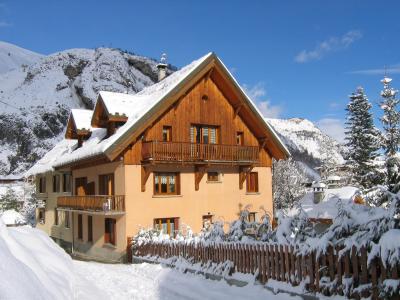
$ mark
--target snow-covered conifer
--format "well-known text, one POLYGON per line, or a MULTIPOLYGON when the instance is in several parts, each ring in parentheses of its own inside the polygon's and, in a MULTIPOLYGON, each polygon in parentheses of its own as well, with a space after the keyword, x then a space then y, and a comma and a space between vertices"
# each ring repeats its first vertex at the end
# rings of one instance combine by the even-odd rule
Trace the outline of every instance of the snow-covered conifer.
POLYGON ((390 191, 394 191, 395 186, 400 180, 399 174, 400 160, 397 154, 400 146, 400 113, 398 109, 399 100, 396 96, 398 91, 393 89, 390 85, 392 79, 385 76, 381 81, 383 83, 384 87, 381 93, 382 99, 380 105, 383 111, 383 115, 381 120, 383 127, 382 145, 386 156, 385 164, 386 170, 386 183, 390 191))
POLYGON ((379 177, 375 166, 374 161, 378 154, 377 152, 380 147, 379 142, 379 132, 374 125, 372 113, 370 111, 371 107, 372 107, 367 98, 362 87, 360 87, 349 96, 350 100, 346 109, 347 113, 346 128, 346 145, 348 148, 348 162, 352 175, 352 183, 361 186, 365 188, 369 188, 379 181, 379 177))

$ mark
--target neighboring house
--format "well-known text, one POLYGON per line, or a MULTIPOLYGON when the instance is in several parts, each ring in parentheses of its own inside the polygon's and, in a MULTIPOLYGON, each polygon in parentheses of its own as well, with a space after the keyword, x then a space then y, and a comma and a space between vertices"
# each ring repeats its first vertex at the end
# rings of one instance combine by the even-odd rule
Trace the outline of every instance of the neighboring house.
POLYGON ((220 220, 227 222, 237 219, 240 210, 246 207, 251 211, 250 218, 257 220, 261 218, 265 211, 272 215, 273 206, 272 191, 272 159, 285 159, 290 154, 279 138, 217 56, 210 53, 164 79, 166 64, 158 64, 160 81, 134 95, 110 92, 100 92, 94 110, 72 110, 64 139, 27 172, 27 176, 36 176, 38 197, 43 200, 43 208, 37 209, 38 227, 44 230, 63 246, 79 254, 105 260, 122 260, 126 252, 127 238, 134 235, 142 228, 156 227, 171 235, 189 226, 194 232, 200 231, 205 223, 220 220))
POLYGON ((299 204, 294 208, 287 212, 287 216, 293 216, 298 213, 299 207, 304 210, 310 220, 316 224, 315 229, 320 232, 326 229, 332 223, 333 219, 337 216, 340 202, 344 205, 351 203, 358 204, 364 204, 360 196, 360 192, 358 188, 350 186, 346 186, 338 188, 326 188, 325 184, 318 182, 313 184, 312 191, 310 191, 299 200, 299 204))

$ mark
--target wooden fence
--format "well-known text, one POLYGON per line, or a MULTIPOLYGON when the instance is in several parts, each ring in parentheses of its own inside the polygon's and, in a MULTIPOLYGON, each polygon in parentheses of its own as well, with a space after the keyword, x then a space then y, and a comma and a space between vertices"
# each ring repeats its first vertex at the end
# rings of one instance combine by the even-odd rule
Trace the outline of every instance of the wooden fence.
MULTIPOLYGON (((271 244, 255 244, 227 243, 210 245, 177 243, 147 243, 131 247, 127 255, 140 257, 149 256, 164 258, 181 257, 194 263, 206 263, 210 261, 218 264, 229 260, 234 263, 230 273, 237 272, 257 274, 257 280, 264 284, 270 279, 289 283, 294 286, 298 285, 303 281, 307 282, 306 289, 312 292, 318 292, 327 295, 338 294, 353 298, 367 297, 371 296, 372 299, 379 299, 378 287, 386 279, 399 279, 399 266, 390 269, 386 269, 380 259, 375 259, 367 265, 367 252, 364 247, 357 251, 355 247, 351 251, 343 252, 337 247, 329 247, 326 252, 318 256, 315 252, 308 255, 301 255, 294 246, 271 244)), ((129 239, 128 246, 133 242, 129 239)))

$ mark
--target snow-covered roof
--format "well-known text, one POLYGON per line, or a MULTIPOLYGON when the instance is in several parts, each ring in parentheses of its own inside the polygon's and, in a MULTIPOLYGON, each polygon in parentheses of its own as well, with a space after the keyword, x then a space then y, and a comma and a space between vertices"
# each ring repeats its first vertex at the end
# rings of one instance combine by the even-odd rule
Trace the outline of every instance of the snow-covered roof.
MULTIPOLYGON (((313 203, 314 197, 314 192, 308 192, 303 198, 299 200, 299 204, 301 207, 307 214, 309 218, 322 219, 332 219, 336 217, 338 212, 338 205, 340 200, 344 204, 353 202, 355 196, 358 194, 359 190, 358 188, 350 186, 340 187, 342 188, 330 189, 326 189, 324 197, 318 204, 313 203)), ((294 208, 288 212, 288 216, 293 216, 298 212, 298 208, 294 208)))
POLYGON ((316 182, 312 184, 312 188, 325 188, 326 186, 324 183, 320 182, 316 182))
POLYGON ((336 175, 331 175, 333 176, 330 176, 326 179, 329 181, 340 181, 341 179, 341 177, 336 175))
POLYGON ((78 141, 74 140, 64 139, 55 145, 55 147, 47 153, 33 166, 23 175, 27 177, 34 175, 48 172, 54 170, 54 165, 57 160, 64 155, 73 151, 76 147, 78 141))
POLYGON ((113 115, 119 114, 120 115, 126 115, 126 113, 135 109, 137 97, 133 94, 127 94, 105 91, 100 91, 99 94, 108 112, 113 115))
POLYGON ((122 115, 124 114, 129 118, 123 126, 119 127, 115 133, 109 137, 105 139, 106 131, 101 128, 92 128, 92 133, 88 140, 85 141, 81 147, 73 151, 73 149, 63 142, 56 146, 59 150, 50 155, 46 154, 46 163, 41 162, 43 159, 38 162, 40 167, 35 166, 28 171, 27 174, 41 173, 42 170, 48 171, 55 167, 58 167, 100 155, 106 155, 114 149, 124 137, 132 135, 147 119, 147 116, 151 115, 159 109, 162 101, 170 95, 190 78, 213 58, 219 61, 225 70, 231 77, 235 84, 243 93, 246 97, 250 107, 272 134, 274 139, 287 156, 291 155, 271 126, 265 121, 260 112, 255 105, 240 86, 229 71, 218 58, 211 52, 206 55, 177 71, 173 73, 161 81, 145 88, 137 94, 130 94, 100 91, 100 96, 106 106, 109 113, 114 114, 118 113, 122 115), (53 161, 50 168, 48 162, 53 161))
POLYGON ((92 110, 80 109, 71 109, 71 115, 73 118, 77 130, 89 130, 91 127, 91 120, 93 112, 92 110))

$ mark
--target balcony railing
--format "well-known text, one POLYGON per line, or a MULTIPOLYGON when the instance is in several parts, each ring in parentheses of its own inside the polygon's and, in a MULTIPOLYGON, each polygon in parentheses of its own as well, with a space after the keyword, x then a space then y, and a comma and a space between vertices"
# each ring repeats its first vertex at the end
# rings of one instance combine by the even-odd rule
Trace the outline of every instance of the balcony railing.
POLYGON ((259 160, 259 148, 255 146, 225 145, 217 144, 203 144, 179 142, 169 142, 148 141, 143 142, 142 151, 142 157, 143 161, 177 162, 208 162, 223 163, 227 162, 232 163, 257 163, 259 160))
POLYGON ((125 195, 114 195, 110 196, 106 195, 88 195, 86 196, 62 196, 58 197, 57 202, 57 206, 60 208, 67 208, 75 210, 82 210, 104 212, 125 212, 125 195))

